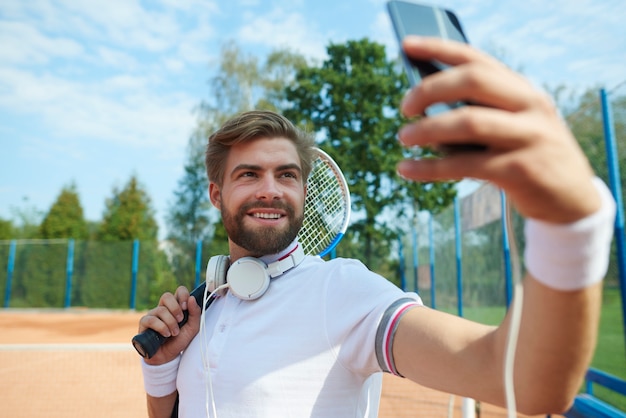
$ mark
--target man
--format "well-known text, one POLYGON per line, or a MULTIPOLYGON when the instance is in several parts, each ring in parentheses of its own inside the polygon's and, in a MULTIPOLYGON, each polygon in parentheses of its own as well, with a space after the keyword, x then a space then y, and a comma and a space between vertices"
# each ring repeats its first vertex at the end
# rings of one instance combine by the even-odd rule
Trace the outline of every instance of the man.
MULTIPOLYGON (((367 416, 376 402, 368 401, 367 383, 369 376, 381 371, 398 374, 428 387, 505 406, 504 358, 511 321, 509 315, 499 327, 485 326, 426 308, 416 295, 405 294, 354 260, 323 261, 312 257, 300 258, 271 283, 265 295, 251 302, 238 299, 228 291, 207 310, 201 325, 201 307, 185 288, 163 295, 158 306, 140 320, 139 331, 152 328, 171 339, 143 366, 150 417, 169 417, 180 394, 180 416, 338 416, 367 416), (185 309, 190 312, 187 325, 177 327, 185 309)), ((484 105, 466 107, 408 124, 398 134, 405 146, 444 145, 470 142, 485 145, 487 151, 450 154, 441 159, 398 162, 398 173, 409 180, 432 181, 469 177, 487 180, 504 189, 519 212, 527 218, 523 309, 514 371, 515 395, 518 411, 530 414, 566 411, 578 389, 593 352, 597 332, 602 278, 606 272, 615 206, 605 186, 594 179, 592 169, 548 98, 503 65, 466 45, 432 39, 406 38, 403 48, 414 59, 438 60, 454 67, 429 77, 406 95, 400 109, 408 117, 419 115, 432 103, 464 100, 484 105)), ((297 232, 301 224, 311 143, 303 140, 282 117, 270 113, 250 112, 230 121, 208 141, 207 162, 210 200, 220 210, 229 238, 231 263, 246 256, 260 257, 266 264, 298 251, 297 232)))

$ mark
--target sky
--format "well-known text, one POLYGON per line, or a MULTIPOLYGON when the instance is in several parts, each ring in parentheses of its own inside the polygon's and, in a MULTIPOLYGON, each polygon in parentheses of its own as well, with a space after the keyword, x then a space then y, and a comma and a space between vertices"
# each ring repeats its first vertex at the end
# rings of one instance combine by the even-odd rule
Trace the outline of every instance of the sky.
MULTIPOLYGON (((382 0, 89 0, 0 0, 0 219, 15 219, 17 212, 47 212, 65 187, 75 183, 87 220, 99 222, 114 188, 122 189, 134 174, 150 196, 162 238, 166 236, 165 216, 183 172, 187 143, 197 123, 197 107, 210 99, 209 80, 217 67, 221 46, 232 39, 245 51, 263 58, 273 49, 288 48, 309 58, 324 59, 327 44, 365 38, 384 44, 391 59, 397 56, 398 48, 382 0)), ((566 85, 577 91, 598 87, 613 88, 626 80, 626 9, 623 0, 430 0, 457 13, 472 45, 496 55, 540 87, 566 85)))

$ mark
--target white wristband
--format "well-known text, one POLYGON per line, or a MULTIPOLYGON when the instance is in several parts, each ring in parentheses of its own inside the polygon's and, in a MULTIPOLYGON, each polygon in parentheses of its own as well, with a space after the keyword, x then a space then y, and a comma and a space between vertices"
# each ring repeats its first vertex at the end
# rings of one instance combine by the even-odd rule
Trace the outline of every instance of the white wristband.
POLYGON ((144 381, 144 387, 147 394, 153 397, 163 397, 173 393, 176 391, 176 383, 179 364, 181 360, 181 356, 179 354, 173 361, 159 365, 150 365, 146 363, 142 357, 141 362, 144 381))
POLYGON ((540 282, 547 286, 558 290, 569 291, 581 289, 602 281, 607 272, 614 228, 616 205, 612 195, 602 180, 594 177, 593 182, 601 197, 601 208, 594 213, 578 221, 568 224, 554 224, 531 219, 527 220, 525 226, 526 245, 524 254, 526 267, 529 273, 540 282))

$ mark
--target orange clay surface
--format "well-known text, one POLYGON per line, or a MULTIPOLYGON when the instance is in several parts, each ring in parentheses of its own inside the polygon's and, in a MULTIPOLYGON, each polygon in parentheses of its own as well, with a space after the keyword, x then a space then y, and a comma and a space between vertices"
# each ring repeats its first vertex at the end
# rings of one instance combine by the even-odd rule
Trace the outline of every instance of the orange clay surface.
MULTIPOLYGON (((0 310, 0 416, 19 418, 91 417, 95 418, 134 417, 147 417, 139 357, 130 344, 130 340, 137 330, 137 324, 143 313, 76 309, 52 311, 22 310, 0 310)), ((424 388, 404 379, 385 374, 379 413, 380 418, 425 417, 448 417, 450 409, 453 417, 462 417, 461 398, 424 388)), ((506 411, 483 403, 475 417, 489 418, 506 417, 506 411)))

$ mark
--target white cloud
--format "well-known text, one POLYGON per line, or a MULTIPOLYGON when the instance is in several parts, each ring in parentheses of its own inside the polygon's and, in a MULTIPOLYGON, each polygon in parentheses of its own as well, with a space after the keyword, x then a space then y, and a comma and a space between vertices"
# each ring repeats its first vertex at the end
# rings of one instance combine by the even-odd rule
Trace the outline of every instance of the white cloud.
POLYGON ((46 64, 55 58, 71 58, 80 56, 84 51, 81 45, 74 40, 62 37, 52 37, 46 36, 33 27, 20 22, 0 21, 0 54, 2 58, 3 65, 46 64))
POLYGON ((264 15, 254 14, 249 14, 238 33, 238 40, 250 44, 258 44, 273 48, 289 48, 311 58, 325 58, 325 47, 327 40, 313 23, 307 20, 301 13, 284 11, 283 9, 277 8, 264 15))

